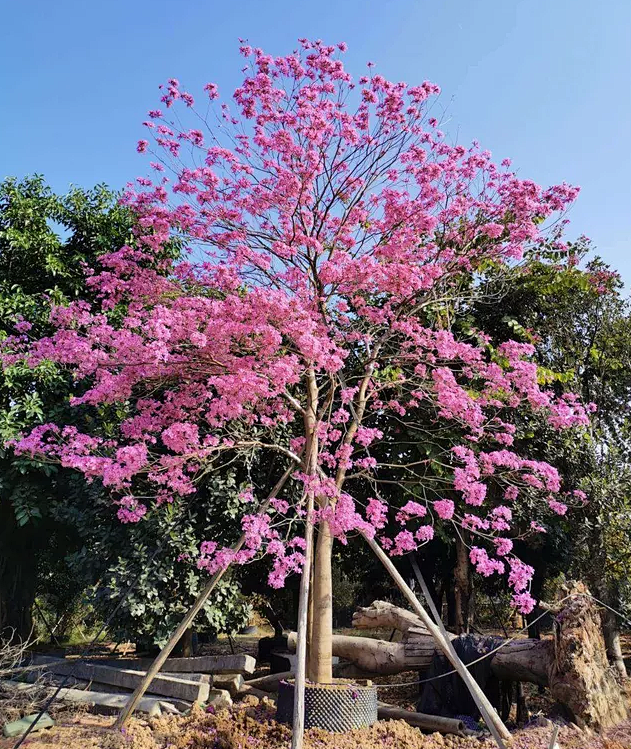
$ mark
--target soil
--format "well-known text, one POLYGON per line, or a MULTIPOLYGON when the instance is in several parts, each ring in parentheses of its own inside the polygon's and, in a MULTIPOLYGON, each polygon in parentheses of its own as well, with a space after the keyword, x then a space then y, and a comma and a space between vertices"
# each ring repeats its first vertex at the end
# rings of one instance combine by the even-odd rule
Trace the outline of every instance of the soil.
MULTIPOLYGON (((267 698, 261 702, 250 694, 230 711, 222 710, 216 714, 205 713, 197 707, 190 716, 163 716, 153 719, 133 719, 128 729, 122 732, 113 730, 114 717, 97 715, 84 711, 72 712, 58 704, 50 711, 57 724, 51 729, 32 734, 22 745, 28 749, 49 749, 54 746, 69 749, 289 749, 291 733, 288 727, 274 722, 275 706, 267 698)), ((464 738, 437 734, 426 734, 402 721, 381 721, 372 727, 343 734, 332 734, 315 729, 306 732, 304 749, 451 749, 497 749, 489 736, 464 738)), ((585 732, 565 723, 554 711, 547 694, 540 694, 534 685, 524 685, 527 690, 528 709, 537 714, 527 727, 515 731, 509 749, 548 749, 554 723, 561 726, 557 742, 560 749, 631 749, 631 720, 599 736, 585 732)), ((408 684, 419 679, 418 672, 407 672, 399 675, 374 679, 375 683, 388 685, 388 689, 380 690, 380 699, 391 704, 413 710, 419 691, 419 684, 408 684)), ((232 651, 256 655, 258 638, 267 633, 262 626, 257 634, 236 636, 230 644, 225 637, 210 645, 201 646, 204 654, 224 654, 232 651)), ((13 749, 16 739, 0 739, 0 749, 13 749)), ((113 646, 104 645, 94 656, 112 656, 113 646)), ((133 655, 133 646, 116 647, 116 655, 133 655)), ((631 638, 624 638, 625 653, 631 652, 631 638)), ((256 675, 262 675, 269 670, 265 667, 257 669, 256 675)), ((69 647, 64 653, 70 657, 75 654, 69 647)), ((390 633, 378 632, 387 640, 390 633)), ((351 634, 361 634, 351 629, 351 634)))
MULTIPOLYGON (((230 711, 222 710, 215 714, 195 709, 190 716, 164 716, 148 720, 132 720, 128 729, 114 731, 111 727, 115 718, 88 714, 60 715, 56 727, 33 735, 22 745, 32 749, 49 749, 53 747, 76 749, 289 749, 291 733, 289 728, 274 721, 275 708, 270 701, 249 696, 230 711)), ((494 749, 496 744, 489 738, 459 737, 436 734, 426 735, 402 721, 381 721, 373 727, 341 734, 331 734, 314 728, 306 732, 304 749, 383 749, 494 749)), ((631 745, 631 721, 598 737, 568 725, 561 726, 558 741, 560 749, 629 749, 631 745)), ((516 732, 509 749, 548 749, 553 725, 540 718, 534 725, 516 732)), ((0 739, 0 749, 12 749, 15 739, 0 739)))

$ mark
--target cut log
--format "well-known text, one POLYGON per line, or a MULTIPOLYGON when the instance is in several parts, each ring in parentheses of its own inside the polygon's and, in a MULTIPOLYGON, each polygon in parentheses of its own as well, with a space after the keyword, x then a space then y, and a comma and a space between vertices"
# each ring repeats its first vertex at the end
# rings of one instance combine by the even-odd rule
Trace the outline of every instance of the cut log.
MULTIPOLYGON (((348 660, 364 671, 383 675, 394 674, 420 667, 414 663, 419 659, 414 657, 406 659, 404 644, 369 638, 340 635, 333 635, 333 652, 335 656, 348 660)), ((288 637, 288 647, 295 648, 296 643, 296 633, 291 632, 288 637)), ((427 658, 421 660, 429 664, 434 651, 433 645, 427 652, 427 658)))
MULTIPOLYGON (((144 677, 144 672, 128 669, 120 669, 109 666, 69 659, 59 659, 45 656, 33 655, 34 664, 43 666, 48 672, 58 675, 70 675, 78 679, 97 682, 131 690, 135 689, 144 677)), ((159 675, 152 681, 151 690, 154 694, 200 703, 208 701, 210 686, 210 676, 202 674, 195 679, 187 679, 171 676, 159 675)))
POLYGON ((378 718, 381 720, 403 720, 411 725, 427 731, 438 732, 446 734, 454 734, 460 736, 465 736, 465 726, 461 720, 432 715, 405 710, 394 706, 379 702, 378 705, 378 718))
MULTIPOLYGON (((234 674, 251 675, 256 667, 256 661, 254 657, 246 654, 210 656, 201 656, 186 658, 168 658, 159 672, 179 673, 234 674)), ((139 658, 135 659, 108 659, 96 661, 98 663, 104 663, 112 667, 145 671, 149 669, 154 660, 150 658, 139 658)))
MULTIPOLYGON (((627 712, 621 690, 608 663, 598 609, 582 584, 572 584, 555 620, 555 640, 539 640, 523 639, 507 640, 489 657, 492 674, 502 681, 530 682, 549 687, 553 697, 566 708, 571 719, 579 725, 599 729, 618 724, 627 717, 627 712)), ((389 642, 372 638, 341 636, 333 636, 333 652, 365 672, 387 675, 410 670, 426 671, 438 651, 433 638, 411 612, 384 602, 376 602, 370 607, 359 610, 353 620, 357 627, 395 627, 403 633, 402 642, 389 642)), ((288 639, 290 648, 295 644, 295 636, 291 633, 288 639)))
POLYGON ((377 600, 369 607, 359 607, 352 616, 352 626, 357 629, 369 629, 380 628, 397 629, 405 635, 410 628, 416 628, 427 634, 427 630, 422 624, 416 614, 387 602, 377 600))

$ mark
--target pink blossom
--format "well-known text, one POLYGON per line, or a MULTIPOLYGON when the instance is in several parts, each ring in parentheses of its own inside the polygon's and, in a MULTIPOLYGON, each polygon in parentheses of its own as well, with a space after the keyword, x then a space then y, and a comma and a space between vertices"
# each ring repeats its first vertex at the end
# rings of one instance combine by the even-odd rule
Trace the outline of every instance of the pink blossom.
POLYGON ((417 544, 414 539, 414 535, 409 531, 402 531, 397 534, 394 540, 395 547, 392 551, 392 555, 402 555, 417 548, 417 544))
POLYGON ((147 507, 130 496, 122 498, 119 502, 120 506, 117 513, 118 518, 124 523, 138 523, 147 512, 147 507))
POLYGON ((490 222, 481 227, 481 231, 489 237, 492 238, 497 238, 501 236, 504 230, 504 226, 502 224, 490 222))
MULTIPOLYGON (((15 334, 0 343, 2 366, 55 364, 74 376, 77 396, 72 403, 92 410, 119 408, 122 423, 105 439, 95 422, 85 422, 85 433, 69 426, 39 425, 10 445, 16 452, 61 463, 110 489, 120 518, 137 523, 152 505, 195 496, 202 476, 225 465, 270 465, 270 481, 314 448, 312 464, 292 467, 291 490, 271 502, 272 514, 246 513, 241 520, 246 542, 238 552, 210 539, 201 545, 197 566, 211 573, 264 556, 270 561, 269 584, 276 588, 302 569, 304 547, 293 523, 306 523, 305 496, 316 497, 317 522, 326 522, 341 544, 355 531, 370 536, 385 529, 390 508, 385 500, 369 499, 364 517, 351 493, 386 474, 409 481, 408 460, 430 475, 434 456, 413 456, 403 433, 422 409, 429 444, 448 442, 444 491, 455 499, 438 499, 431 505, 441 520, 462 516, 462 528, 486 535, 499 560, 480 547, 471 549, 471 561, 483 576, 503 572, 510 561, 509 580, 524 608, 530 569, 509 557, 511 510, 495 503, 503 490, 506 501, 543 501, 562 490, 559 474, 550 464, 521 457, 512 449, 521 412, 540 411, 554 428, 585 429, 591 409, 570 393, 558 398, 539 382, 534 345, 506 340, 490 355, 490 337, 483 330, 465 338, 425 311, 426 301, 445 298, 454 309, 470 303, 470 290, 453 279, 473 279, 485 266, 510 266, 543 237, 544 225, 569 206, 579 191, 566 183, 544 188, 494 163, 480 145, 451 143, 429 116, 430 101, 441 89, 427 80, 411 87, 370 71, 355 84, 340 57, 347 47, 302 39, 296 52, 274 57, 243 42, 239 51, 248 59, 242 83, 223 104, 215 84, 206 84, 204 105, 197 111, 194 97, 173 77, 161 87, 162 109, 152 109, 138 152, 156 151, 150 174, 130 182, 120 202, 135 218, 129 243, 104 255, 86 274, 91 299, 55 306, 51 312, 52 334, 39 338, 18 319, 15 334), (139 483, 150 498, 140 505, 130 492, 139 483), (173 258, 173 238, 183 250, 173 258)), ((415 524, 379 541, 394 554, 404 554, 433 537, 431 525, 416 527, 427 511, 425 503, 409 501, 396 513, 399 524, 415 524)), ((245 489, 239 506, 252 510, 253 493, 245 489)), ((551 497, 550 509, 566 507, 551 497)))
POLYGON ((404 524, 413 517, 424 517, 427 513, 427 509, 425 506, 413 501, 408 501, 396 515, 396 520, 401 523, 404 524))
POLYGON ((415 532, 414 536, 420 543, 424 543, 434 538, 434 528, 430 525, 423 525, 415 532))
POLYGON ((498 560, 490 558, 485 550, 479 547, 474 547, 471 548, 469 556, 472 564, 474 564, 477 572, 483 576, 488 577, 497 573, 502 574, 504 571, 504 564, 498 560))
POLYGON ((455 506, 453 501, 446 499, 442 499, 433 502, 433 506, 439 517, 444 520, 448 520, 452 518, 454 514, 455 506))
POLYGON ((506 538, 495 538, 494 542, 498 556, 507 556, 511 552, 513 547, 513 543, 510 539, 506 538))
POLYGON ((552 511, 558 515, 564 516, 567 512, 567 505, 563 503, 553 499, 548 499, 548 505, 552 511))
POLYGON ((371 498, 368 502, 366 510, 366 516, 369 521, 376 529, 380 529, 384 527, 387 519, 388 507, 385 503, 377 499, 371 498))
POLYGON ((536 603, 535 599, 527 592, 515 593, 512 598, 512 605, 516 607, 522 614, 528 614, 532 612, 535 607, 536 603))

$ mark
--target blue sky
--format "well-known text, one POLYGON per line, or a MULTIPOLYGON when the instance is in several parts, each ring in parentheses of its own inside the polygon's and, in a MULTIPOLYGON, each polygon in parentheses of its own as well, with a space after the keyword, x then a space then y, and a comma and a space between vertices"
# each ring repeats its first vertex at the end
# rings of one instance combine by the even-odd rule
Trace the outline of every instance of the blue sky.
POLYGON ((465 144, 476 138, 499 159, 509 156, 522 176, 547 184, 564 180, 581 185, 582 193, 571 213, 572 233, 590 235, 604 259, 620 270, 628 287, 631 281, 631 0, 319 0, 242 0, 238 2, 187 0, 82 0, 4 2, 0 44, 0 77, 3 109, 0 119, 0 177, 41 172, 55 189, 64 190, 72 183, 87 186, 102 181, 116 188, 145 171, 146 162, 134 152, 144 114, 158 102, 157 85, 169 77, 178 77, 193 94, 211 79, 225 92, 238 85, 242 61, 238 54, 238 36, 277 55, 292 50, 298 37, 321 38, 328 42, 346 41, 350 47, 344 62, 352 73, 362 74, 369 59, 384 76, 414 84, 427 78, 441 85, 449 122, 444 129, 465 144))

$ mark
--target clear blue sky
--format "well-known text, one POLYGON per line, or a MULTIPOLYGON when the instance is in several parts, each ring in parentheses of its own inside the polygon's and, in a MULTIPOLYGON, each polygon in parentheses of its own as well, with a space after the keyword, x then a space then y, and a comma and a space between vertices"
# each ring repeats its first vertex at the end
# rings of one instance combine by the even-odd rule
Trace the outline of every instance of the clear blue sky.
POLYGON ((385 77, 415 83, 427 78, 439 84, 451 120, 445 129, 466 144, 475 137, 499 159, 509 156, 522 175, 546 184, 564 180, 581 185, 583 191, 571 214, 573 232, 590 235, 605 259, 620 270, 628 286, 631 276, 631 0, 311 0, 204 0, 5 0, 0 31, 0 72, 2 111, 0 118, 0 177, 42 172, 55 189, 65 190, 70 183, 88 186, 102 181, 116 188, 146 170, 146 163, 134 151, 146 110, 158 103, 157 85, 170 76, 178 77, 193 94, 211 79, 225 92, 237 85, 243 60, 238 56, 238 36, 274 54, 287 53, 301 36, 350 44, 344 61, 352 73, 362 74, 369 59, 385 77))

